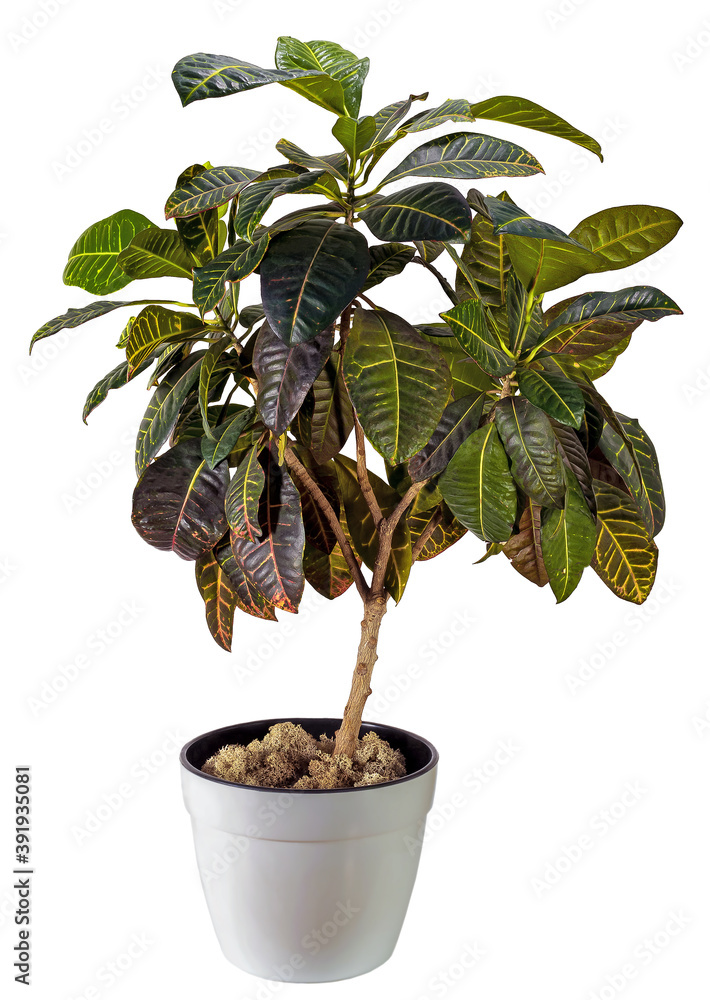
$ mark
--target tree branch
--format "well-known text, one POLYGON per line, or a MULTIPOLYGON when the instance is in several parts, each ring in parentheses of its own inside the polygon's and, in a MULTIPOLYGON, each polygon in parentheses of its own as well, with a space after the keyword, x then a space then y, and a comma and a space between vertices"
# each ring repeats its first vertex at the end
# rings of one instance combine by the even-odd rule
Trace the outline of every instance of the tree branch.
POLYGON ((375 562, 371 590, 374 595, 382 594, 386 569, 391 552, 393 534, 401 518, 419 492, 426 485, 427 479, 412 484, 390 515, 382 520, 379 527, 380 538, 378 552, 375 562))
POLYGON ((436 529, 441 523, 443 519, 443 511, 439 508, 434 514, 429 521, 413 547, 412 552, 412 560, 414 564, 436 529))
POLYGON ((299 480, 304 488, 310 495, 326 517, 334 533, 355 583, 362 600, 366 602, 370 595, 370 589, 363 575, 352 548, 344 532, 339 519, 330 503, 305 467, 300 461, 291 447, 288 443, 285 450, 285 460, 289 468, 299 480))
POLYGON ((459 298, 455 291, 444 276, 430 263, 425 260, 420 256, 416 256, 412 258, 412 262, 417 263, 423 266, 435 276, 446 295, 454 305, 459 304, 459 298))
POLYGON ((367 471, 364 432, 355 414, 355 421, 354 425, 356 442, 356 457, 357 477, 361 490, 374 521, 376 529, 383 520, 383 515, 375 496, 367 471))

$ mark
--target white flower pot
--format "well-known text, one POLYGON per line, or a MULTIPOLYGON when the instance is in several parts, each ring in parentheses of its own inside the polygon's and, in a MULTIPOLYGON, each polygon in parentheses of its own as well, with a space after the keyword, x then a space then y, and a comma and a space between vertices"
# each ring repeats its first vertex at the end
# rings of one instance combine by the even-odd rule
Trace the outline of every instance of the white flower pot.
POLYGON ((390 957, 399 936, 417 872, 426 817, 433 801, 438 755, 431 743, 409 732, 379 724, 364 723, 361 733, 372 730, 404 753, 409 773, 400 779, 378 785, 332 790, 278 790, 231 783, 201 772, 201 764, 222 746, 263 737, 271 725, 285 721, 299 723, 315 737, 324 732, 332 735, 341 723, 339 719, 298 719, 251 722, 216 730, 188 742, 181 753, 183 795, 192 820, 198 865, 212 921, 224 955, 240 969, 264 979, 297 982, 328 982, 354 977, 376 968, 390 957))

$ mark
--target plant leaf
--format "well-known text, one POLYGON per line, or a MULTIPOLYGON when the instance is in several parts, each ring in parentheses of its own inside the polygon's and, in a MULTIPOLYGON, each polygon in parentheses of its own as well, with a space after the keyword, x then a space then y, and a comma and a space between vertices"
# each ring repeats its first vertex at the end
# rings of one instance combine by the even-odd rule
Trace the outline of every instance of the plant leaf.
POLYGON ((240 241, 217 256, 202 267, 194 269, 193 299, 203 315, 217 306, 224 296, 226 282, 239 282, 252 273, 260 264, 268 248, 271 236, 267 233, 255 244, 240 241))
POLYGON ((118 308, 128 306, 140 304, 136 302, 130 302, 103 300, 99 300, 82 307, 76 308, 71 308, 65 313, 43 324, 32 337, 30 348, 30 353, 36 343, 59 332, 64 329, 74 328, 102 315, 109 313, 118 308))
POLYGON ((440 314, 450 327, 462 348, 487 374, 496 376, 508 374, 515 369, 515 359, 503 350, 497 338, 490 330, 485 315, 485 308, 479 299, 471 298, 440 314))
POLYGON ((631 205, 605 209, 581 221, 569 234, 605 262, 602 270, 612 270, 629 266, 645 258, 659 250, 673 239, 683 223, 677 214, 667 209, 644 205, 631 205))
POLYGON ((342 376, 340 352, 334 352, 316 378, 309 394, 311 405, 302 407, 299 413, 300 441, 309 448, 317 464, 324 464, 338 454, 345 444, 354 427, 354 415, 352 405, 342 376), (305 415, 305 425, 300 422, 301 415, 305 415))
MULTIPOLYGON (((128 363, 123 361, 96 384, 87 397, 82 414, 82 419, 86 424, 88 415, 105 400, 110 390, 124 386, 129 381, 128 372, 128 363)), ((148 357, 136 371, 135 374, 140 373, 152 364, 153 359, 148 357)))
POLYGON ((444 470, 459 447, 478 428, 486 396, 485 391, 465 396, 451 403, 447 406, 435 431, 425 446, 409 460, 408 470, 413 481, 421 481, 437 475, 444 470))
POLYGON ((326 170, 344 182, 348 182, 348 168, 347 157, 344 152, 322 156, 315 156, 304 151, 299 147, 287 140, 281 139, 276 145, 276 149, 292 163, 306 168, 310 170, 326 170))
POLYGON ((370 259, 366 240, 362 234, 348 226, 325 219, 313 219, 274 237, 263 259, 260 270, 263 307, 271 328, 287 344, 307 342, 331 325, 360 290, 368 274, 370 259))
POLYGON ((520 392, 534 405, 559 422, 576 428, 580 427, 585 405, 583 394, 575 382, 564 376, 520 367, 517 371, 516 376, 520 392))
POLYGON ((400 127, 399 132, 406 134, 413 133, 437 127, 450 121, 455 122, 473 122, 475 118, 471 111, 470 103, 464 99, 448 99, 436 107, 419 112, 407 121, 400 127))
POLYGON ((376 125, 376 133, 373 140, 373 145, 382 142, 393 131, 409 112, 414 101, 425 100, 428 96, 428 92, 420 95, 410 95, 408 99, 393 103, 380 110, 374 117, 376 125))
POLYGON ((662 529, 665 518, 665 501, 656 452, 652 443, 637 421, 616 412, 616 420, 613 424, 606 419, 599 442, 599 447, 607 460, 620 476, 631 495, 635 500, 650 534, 654 536, 662 529))
POLYGON ((428 343, 403 318, 384 310, 366 310, 358 307, 355 311, 352 326, 346 342, 343 358, 343 375, 356 412, 366 434, 378 452, 393 464, 404 462, 424 446, 436 429, 450 394, 451 378, 444 358, 438 348, 428 343))
POLYGON ((360 216, 374 235, 381 240, 396 241, 451 240, 466 237, 471 223, 471 211, 464 197, 453 186, 439 182, 430 182, 403 189, 386 196, 377 196, 377 200, 369 207, 359 212, 360 216))
POLYGON ((144 279, 168 276, 192 279, 192 271, 193 263, 177 231, 171 230, 163 230, 152 226, 137 233, 126 248, 119 253, 116 263, 133 279, 144 279))
POLYGON ((136 370, 147 357, 151 356, 157 348, 169 342, 186 340, 196 337, 205 328, 198 317, 193 314, 173 311, 158 305, 149 305, 140 312, 131 327, 126 345, 126 357, 129 364, 129 378, 133 376, 136 370))
POLYGON ((337 182, 328 171, 309 171, 293 176, 268 178, 251 183, 240 195, 235 220, 235 229, 239 236, 251 242, 259 224, 277 196, 292 193, 316 193, 331 198, 340 194, 337 182))
POLYGON ((475 431, 460 446, 439 478, 438 486, 446 502, 458 521, 484 541, 505 542, 510 537, 517 512, 517 492, 510 473, 506 453, 497 432, 495 423, 491 422, 475 431))
POLYGON ((457 341, 448 325, 443 325, 447 332, 448 336, 444 336, 440 333, 435 333, 430 325, 417 328, 424 339, 438 347, 445 359, 451 374, 453 395, 454 399, 459 399, 463 396, 469 395, 474 391, 486 391, 495 388, 496 384, 478 365, 473 362, 457 341))
POLYGON ((467 534, 467 530, 454 516, 445 503, 441 502, 436 508, 419 511, 413 511, 408 515, 407 520, 410 530, 412 543, 414 547, 433 517, 441 510, 442 520, 435 528, 417 557, 417 561, 427 561, 441 554, 467 534))
POLYGON ((242 60, 227 56, 204 53, 194 53, 179 60, 172 71, 172 81, 184 107, 197 100, 220 97, 257 88, 275 82, 280 83, 314 75, 312 71, 300 69, 274 69, 262 68, 242 60))
POLYGON ((231 584, 229 577, 216 558, 213 549, 200 557, 196 562, 196 580, 199 591, 205 604, 206 619, 211 635, 218 644, 229 653, 232 644, 234 612, 237 606, 237 596, 231 584))
POLYGON ((191 390, 198 381, 201 364, 206 352, 201 350, 189 356, 171 370, 164 378, 151 398, 140 425, 136 442, 135 461, 136 473, 140 476, 168 438, 176 422, 180 409, 191 390))
POLYGON ((327 74, 328 81, 337 85, 337 89, 328 87, 325 91, 314 92, 306 87, 312 86, 304 81, 282 82, 321 106, 340 114, 345 114, 356 117, 359 111, 363 84, 368 72, 370 63, 368 58, 360 59, 352 53, 333 42, 318 40, 304 43, 292 37, 284 36, 278 39, 275 61, 278 68, 284 70, 303 70, 327 74))
POLYGON ((182 559, 195 560, 209 551, 224 534, 227 526, 224 511, 224 500, 228 479, 226 462, 211 471, 202 458, 199 440, 191 439, 177 445, 158 458, 145 469, 134 490, 132 522, 143 539, 156 548, 175 551, 182 559))
POLYGON ((236 595, 236 604, 239 609, 252 616, 263 620, 276 621, 276 616, 274 607, 263 596, 248 579, 234 557, 229 533, 216 546, 213 550, 218 562, 228 577, 231 585, 236 595))
POLYGON ((257 177, 259 172, 248 168, 225 166, 220 166, 203 170, 175 189, 169 197, 165 206, 165 218, 186 217, 219 207, 234 198, 247 183, 257 177))
POLYGON ((312 340, 306 343, 285 344, 266 321, 257 335, 252 362, 258 381, 257 407, 264 423, 277 437, 283 434, 292 422, 314 382, 329 357, 333 346, 334 330, 332 326, 321 332, 312 340))
POLYGON ((259 461, 261 446, 257 442, 237 466, 228 488, 225 500, 225 508, 228 524, 234 535, 246 538, 253 542, 262 536, 262 531, 259 521, 259 505, 265 482, 264 471, 259 461))
MULTIPOLYGON (((561 508, 564 502, 565 490, 565 475, 552 427, 546 415, 526 399, 518 396, 501 399, 495 406, 495 423, 508 456, 511 460, 512 476, 524 492, 536 503, 542 506, 561 508)), ((490 541, 503 541, 491 537, 490 541)))
POLYGON ((392 242, 374 245, 369 248, 370 258, 370 270, 362 290, 365 291, 385 280, 386 278, 400 274, 415 255, 415 248, 401 243, 392 242))
POLYGON ((576 431, 570 427, 553 421, 553 430, 558 442, 560 454, 565 464, 574 474, 579 484, 591 513, 596 517, 596 501, 593 486, 593 478, 588 456, 576 431))
POLYGON ((594 554, 596 533, 595 523, 576 477, 570 469, 565 468, 567 487, 564 504, 560 510, 547 510, 543 517, 541 537, 543 557, 551 588, 559 604, 566 600, 579 584, 584 570, 591 562, 594 554))
POLYGON ((618 597, 636 604, 642 604, 648 596, 655 578, 658 554, 657 547, 648 532, 642 517, 630 497, 614 486, 595 480, 594 485, 597 501, 597 531, 596 546, 592 566, 603 581, 618 597))
POLYGON ((104 295, 109 294, 129 284, 132 278, 124 272, 118 262, 118 257, 121 252, 139 232, 154 225, 145 216, 131 210, 124 209, 88 227, 79 237, 70 251, 63 275, 63 283, 80 287, 93 294, 104 295))
POLYGON ((198 400, 203 423, 203 428, 206 435, 214 440, 208 416, 208 407, 211 397, 211 384, 212 376, 220 359, 232 342, 231 337, 227 336, 211 343, 201 361, 199 373, 199 383, 198 400))
POLYGON ((518 532, 512 535, 509 540, 502 545, 501 550, 510 561, 514 569, 527 579, 541 588, 550 582, 542 554, 541 522, 542 508, 527 497, 524 510, 520 518, 518 532))
POLYGON ((589 150, 603 160, 600 144, 590 136, 577 129, 561 117, 537 104, 524 98, 511 96, 496 96, 471 104, 471 112, 475 117, 507 123, 539 131, 565 139, 589 150))
POLYGON ((241 434, 246 430, 256 414, 255 407, 240 407, 236 412, 214 429, 214 434, 212 438, 206 436, 202 438, 202 455, 210 469, 214 468, 231 453, 241 434))
POLYGON ((340 143, 348 154, 353 164, 359 159, 362 152, 369 147, 376 133, 377 127, 374 117, 365 116, 359 119, 348 117, 339 117, 332 129, 332 134, 340 143))
POLYGON ((489 136, 466 132, 457 132, 427 142, 415 149, 396 167, 391 170, 380 183, 379 187, 408 176, 444 177, 456 180, 471 178, 476 179, 499 176, 527 176, 543 171, 537 159, 521 147, 509 142, 489 136))

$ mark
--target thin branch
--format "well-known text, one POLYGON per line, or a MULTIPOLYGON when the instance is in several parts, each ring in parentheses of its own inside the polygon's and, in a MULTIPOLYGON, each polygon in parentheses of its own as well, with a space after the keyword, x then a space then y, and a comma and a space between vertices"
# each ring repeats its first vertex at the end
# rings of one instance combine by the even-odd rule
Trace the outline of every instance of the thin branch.
POLYGON ((459 304, 459 298, 455 291, 444 276, 430 263, 425 260, 420 256, 416 256, 412 258, 412 262, 423 266, 435 276, 446 295, 454 305, 459 304))
POLYGON ((380 537, 378 553, 375 562, 371 590, 374 595, 381 593, 383 589, 385 573, 391 552, 393 536, 395 530, 401 518, 421 489, 426 485, 427 479, 412 484, 393 511, 380 525, 380 537))
POLYGON ((379 308, 375 303, 362 293, 358 293, 358 298, 362 299, 365 303, 373 309, 377 309, 379 308))
POLYGON ((412 561, 415 562, 432 536, 437 527, 442 523, 443 517, 443 511, 439 508, 431 518, 420 535, 412 549, 412 561))
POLYGON ((383 519, 383 515, 375 496, 368 474, 366 464, 365 436, 356 414, 354 424, 356 444, 356 466, 359 485, 373 519, 376 528, 378 528, 383 519))
POLYGON ((318 485, 296 455, 289 444, 285 450, 285 459, 289 468, 296 476, 326 517, 334 533, 362 600, 366 602, 370 595, 370 589, 363 575, 352 548, 344 532, 338 516, 318 485))

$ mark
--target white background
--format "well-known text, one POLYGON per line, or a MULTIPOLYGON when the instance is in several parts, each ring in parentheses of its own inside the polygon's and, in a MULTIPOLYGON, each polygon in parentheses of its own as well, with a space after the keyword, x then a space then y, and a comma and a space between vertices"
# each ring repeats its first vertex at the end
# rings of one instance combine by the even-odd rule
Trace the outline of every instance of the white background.
MULTIPOLYGON (((300 615, 270 625, 239 614, 231 657, 209 639, 191 565, 145 546, 130 524, 133 436, 147 399, 142 379, 111 397, 83 426, 80 414, 86 393, 120 358, 114 346, 125 319, 120 312, 43 343, 28 360, 28 338, 45 320, 89 299, 60 280, 68 249, 87 225, 127 206, 158 222, 177 173, 195 161, 265 167, 279 159, 271 147, 282 135, 317 153, 328 149, 330 117, 278 85, 183 110, 168 77, 175 59, 195 50, 219 52, 270 65, 277 34, 333 39, 373 59, 363 107, 366 112, 428 88, 431 100, 519 93, 553 109, 602 141, 606 162, 558 139, 486 122, 482 129, 521 142, 541 159, 548 173, 506 185, 521 206, 564 229, 605 206, 644 202, 674 208, 686 223, 671 246, 632 270, 579 281, 577 290, 656 284, 682 304, 686 316, 643 325, 601 388, 619 410, 639 418, 657 444, 669 508, 655 593, 641 610, 616 600, 591 571, 564 606, 514 573, 503 557, 475 567, 484 546, 472 537, 414 572, 403 603, 386 617, 369 716, 428 736, 441 751, 440 780, 419 876, 402 937, 392 960, 366 979, 310 988, 314 995, 343 1000, 360 996, 517 998, 708 997, 710 683, 706 660, 707 417, 710 410, 706 256, 710 9, 696 1, 664 5, 634 0, 530 0, 496 4, 382 0, 346 4, 247 0, 10 0, 2 9, 3 196, 0 202, 0 261, 3 277, 3 442, 1 572, 3 613, 2 792, 8 805, 0 850, 0 983, 23 996, 12 980, 11 780, 15 763, 34 768, 34 994, 38 999, 304 996, 303 988, 262 983, 229 966, 220 953, 204 906, 179 788, 176 748, 193 735, 231 722, 275 716, 338 715, 347 694, 360 614, 355 589, 331 606, 308 592, 300 615), (584 834, 592 844, 574 864, 566 856, 584 834), (86 829, 106 798, 121 806, 86 829), (509 746, 505 763, 494 762, 501 742, 509 746), (487 777, 476 792, 475 769, 487 777)), ((381 289, 377 302, 424 321, 446 306, 433 280, 418 270, 410 282, 381 289)), ((154 292, 170 299, 181 284, 166 278, 154 292)), ((505 185, 493 180, 480 186, 493 195, 505 185)))

